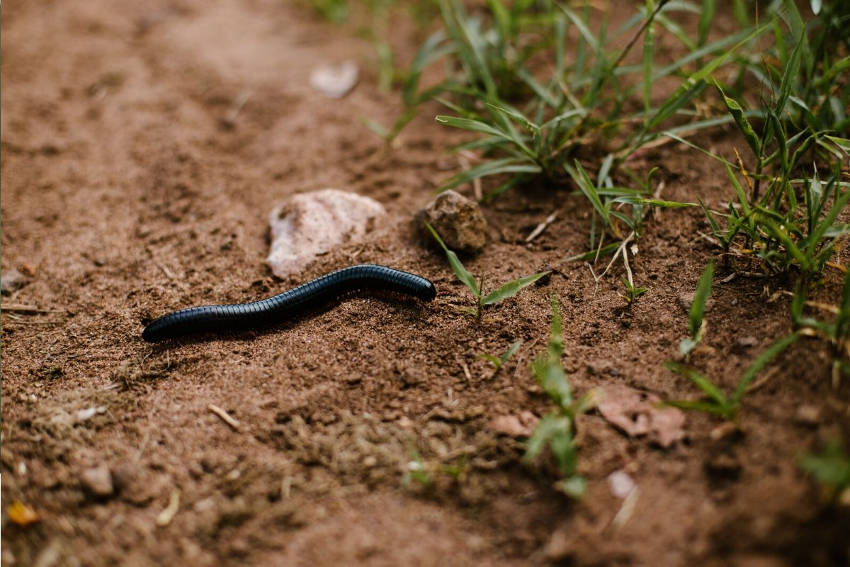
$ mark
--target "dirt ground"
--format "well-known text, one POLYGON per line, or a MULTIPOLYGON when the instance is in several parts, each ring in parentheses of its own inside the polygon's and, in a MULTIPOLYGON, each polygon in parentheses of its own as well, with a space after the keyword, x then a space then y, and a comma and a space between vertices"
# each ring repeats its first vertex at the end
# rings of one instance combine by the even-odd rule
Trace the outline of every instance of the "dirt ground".
MULTIPOLYGON (((7 3, 2 13, 2 267, 30 273, 30 282, 3 302, 38 306, 43 312, 2 314, 2 565, 517 565, 559 562, 580 565, 846 565, 850 560, 850 515, 823 506, 817 489, 795 464, 798 456, 841 434, 850 440, 850 386, 830 387, 830 353, 822 341, 804 340, 780 357, 745 401, 741 435, 718 436, 719 420, 688 413, 684 440, 666 448, 616 429, 595 410, 580 420, 580 471, 590 481, 586 498, 572 503, 553 489, 553 467, 522 462, 523 444, 487 426, 498 415, 545 414, 551 407, 528 369, 548 338, 551 293, 561 300, 565 326, 565 368, 577 392, 616 383, 671 399, 696 397, 691 385, 663 368, 688 330, 685 298, 716 249, 698 234, 708 229, 699 210, 667 211, 649 220, 632 270, 649 291, 629 309, 620 295, 621 265, 596 284, 587 265, 560 261, 585 249, 590 209, 579 197, 553 190, 514 192, 485 207, 491 243, 468 267, 491 283, 553 267, 554 275, 475 320, 453 307, 470 300, 440 255, 422 245, 409 228, 412 215, 460 164, 444 147, 458 135, 433 124, 434 106, 408 127, 392 150, 363 127, 361 116, 388 122, 399 113, 398 95, 379 92, 371 46, 350 30, 320 21, 304 6, 266 0, 212 3, 190 0, 7 3), (142 342, 143 320, 190 305, 254 300, 349 264, 384 263, 434 280, 439 295, 432 304, 359 298, 269 331, 157 345, 142 342), (350 189, 383 202, 394 222, 362 243, 334 250, 288 281, 279 281, 266 268, 268 211, 287 195, 325 187, 350 189), (308 76, 314 66, 347 58, 361 61, 364 75, 356 89, 342 101, 328 101, 309 89, 308 76), (626 470, 639 489, 627 522, 613 521, 623 506, 605 479, 614 471, 626 470), (98 499, 81 489, 81 472, 100 465, 110 468, 116 494, 98 499), (41 520, 25 527, 9 521, 8 507, 16 499, 34 508, 41 520), (478 354, 503 352, 516 340, 525 343, 498 374, 478 354), (417 453, 434 481, 428 487, 404 477, 417 453), (523 238, 556 208, 560 218, 530 245, 523 238), (219 406, 241 423, 232 429, 207 408, 219 406)), ((728 388, 759 352, 790 330, 785 280, 738 277, 714 287, 705 344, 692 361, 728 388)), ((663 166, 664 198, 717 203, 729 197, 723 170, 680 148, 662 147, 642 158, 663 166)), ((728 156, 740 140, 720 130, 701 142, 728 156)), ((393 38, 403 56, 410 57, 418 40, 401 25, 393 38)), ((818 292, 822 301, 836 301, 841 276, 833 271, 818 292)), ((835 261, 847 265, 850 254, 843 248, 835 261)))

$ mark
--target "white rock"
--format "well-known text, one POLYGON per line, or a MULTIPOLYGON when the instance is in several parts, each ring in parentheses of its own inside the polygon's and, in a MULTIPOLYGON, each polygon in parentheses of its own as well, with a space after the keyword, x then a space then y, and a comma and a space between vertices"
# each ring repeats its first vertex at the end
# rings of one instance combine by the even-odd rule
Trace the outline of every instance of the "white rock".
POLYGON ((358 81, 359 75, 359 71, 357 65, 351 61, 347 61, 334 65, 322 65, 316 68, 311 72, 310 83, 313 88, 328 97, 333 98, 342 98, 352 90, 358 81))
POLYGON ((629 495, 635 487, 635 484, 631 477, 624 470, 617 470, 610 474, 607 478, 611 493, 618 498, 623 499, 629 495))
POLYGON ((272 239, 271 247, 267 262, 276 276, 284 278, 301 270, 318 256, 325 253, 342 244, 360 241, 367 234, 379 226, 386 215, 384 207, 378 202, 370 198, 335 189, 325 189, 296 195, 275 209, 269 216, 272 239))

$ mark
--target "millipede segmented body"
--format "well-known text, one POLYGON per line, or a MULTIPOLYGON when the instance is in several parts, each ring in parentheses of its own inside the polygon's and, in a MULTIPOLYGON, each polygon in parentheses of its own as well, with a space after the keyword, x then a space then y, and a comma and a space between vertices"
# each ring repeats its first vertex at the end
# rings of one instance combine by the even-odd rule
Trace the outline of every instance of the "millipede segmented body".
POLYGON ((235 330, 270 326, 307 311, 316 309, 337 298, 356 291, 375 292, 388 292, 413 296, 423 301, 432 301, 436 295, 435 287, 429 280, 417 275, 383 266, 369 264, 353 266, 335 271, 275 296, 262 300, 240 304, 200 306, 179 310, 155 319, 145 327, 142 336, 145 341, 152 342, 173 338, 193 333, 235 330))

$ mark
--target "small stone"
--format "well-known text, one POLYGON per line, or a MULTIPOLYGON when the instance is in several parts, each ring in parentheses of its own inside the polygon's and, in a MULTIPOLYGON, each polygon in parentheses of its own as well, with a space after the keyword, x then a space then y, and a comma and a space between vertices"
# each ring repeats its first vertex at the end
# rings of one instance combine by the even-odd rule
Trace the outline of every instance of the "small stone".
POLYGON ((478 204, 454 191, 450 190, 442 193, 416 214, 415 219, 417 229, 426 235, 427 240, 433 241, 433 237, 428 232, 424 225, 427 221, 434 228, 449 248, 455 251, 470 253, 480 252, 486 244, 486 236, 487 224, 478 204))
POLYGON ((734 438, 740 436, 742 433, 738 425, 732 422, 726 422, 712 429, 709 435, 713 441, 718 441, 730 438, 734 438))
POLYGON ((488 424, 488 429, 500 434, 512 437, 529 437, 532 432, 532 428, 529 423, 523 423, 522 416, 512 415, 502 415, 493 418, 488 424))
POLYGON ((276 276, 284 278, 301 270, 318 257, 345 243, 352 243, 362 240, 364 236, 375 229, 387 214, 384 208, 378 201, 353 193, 329 188, 296 195, 273 210, 269 217, 272 239, 271 247, 267 262, 276 276))
POLYGON ((799 407, 796 412, 795 418, 797 422, 803 425, 816 426, 820 424, 822 419, 821 410, 819 407, 808 404, 804 404, 799 407))
POLYGON ((357 65, 351 61, 346 61, 339 64, 328 64, 319 66, 312 71, 310 77, 310 85, 316 90, 330 98, 342 98, 352 90, 357 83, 359 76, 359 70, 357 65))
POLYGON ((27 277, 17 269, 11 269, 3 272, 0 276, 0 290, 3 294, 8 295, 17 290, 25 286, 29 281, 27 277))
POLYGON ((75 415, 75 420, 78 424, 86 421, 98 414, 106 413, 106 408, 101 406, 97 406, 78 410, 75 415))
POLYGON ((80 475, 80 481, 83 489, 92 496, 99 498, 105 498, 111 496, 114 491, 112 475, 109 468, 105 465, 99 465, 99 466, 87 469, 80 475))
POLYGON ((630 475, 623 470, 616 470, 607 477, 609 488, 612 494, 618 498, 623 499, 627 497, 635 488, 636 486, 630 475))

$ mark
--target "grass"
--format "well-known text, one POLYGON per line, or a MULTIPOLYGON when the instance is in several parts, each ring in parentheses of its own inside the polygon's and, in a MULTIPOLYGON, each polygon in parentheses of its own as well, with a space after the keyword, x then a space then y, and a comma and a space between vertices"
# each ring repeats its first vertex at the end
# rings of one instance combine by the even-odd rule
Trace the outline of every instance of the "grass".
POLYGON ((703 374, 692 368, 677 362, 668 361, 665 366, 670 370, 688 379, 704 393, 707 399, 702 400, 686 400, 668 401, 664 404, 687 410, 694 410, 714 414, 728 420, 737 422, 738 414, 744 397, 758 374, 777 356, 799 339, 799 333, 795 332, 780 339, 759 355, 740 377, 735 388, 731 393, 727 394, 711 380, 703 374))
POLYGON ((586 481, 577 471, 578 452, 575 440, 576 430, 576 417, 592 408, 596 399, 591 392, 575 400, 561 362, 564 349, 562 325, 559 303, 557 297, 553 296, 551 301, 552 317, 551 330, 546 351, 533 362, 532 371, 535 378, 554 404, 556 408, 542 418, 528 441, 525 459, 531 461, 535 459, 548 447, 556 462, 561 477, 556 484, 556 488, 571 498, 580 498, 586 492, 586 481))
POLYGON ((448 261, 457 278, 470 290, 476 301, 475 307, 464 310, 480 320, 486 307, 497 304, 515 295, 520 291, 550 273, 546 271, 512 280, 502 285, 490 293, 485 294, 483 288, 483 278, 477 279, 468 271, 455 253, 448 248, 434 228, 429 223, 424 224, 444 251, 448 261))
MULTIPOLYGON (((567 189, 584 201, 590 213, 587 252, 564 259, 594 262, 612 255, 598 282, 621 257, 627 277, 622 279, 629 306, 648 290, 635 283, 629 261, 630 245, 640 241, 651 209, 701 206, 710 232, 706 236, 720 251, 717 269, 748 276, 776 277, 770 284, 790 285, 796 290, 790 313, 796 329, 759 354, 728 392, 698 370, 680 362, 668 362, 668 369, 691 380, 705 398, 668 402, 683 409, 704 411, 736 422, 745 397, 761 370, 802 336, 818 336, 833 349, 833 378, 850 371, 850 276, 845 277, 840 305, 827 308, 809 301, 809 292, 827 278, 827 269, 847 270, 834 262, 836 248, 850 233, 850 224, 845 223, 850 194, 847 161, 850 156, 850 90, 847 79, 850 62, 850 3, 810 1, 811 15, 799 12, 804 3, 774 0, 757 12, 744 0, 736 0, 730 7, 739 28, 718 38, 711 28, 719 7, 716 0, 693 1, 645 0, 617 27, 590 2, 569 3, 546 0, 489 0, 472 8, 458 0, 437 0, 440 21, 406 70, 395 73, 402 94, 403 112, 388 128, 372 122, 368 126, 390 143, 430 100, 448 109, 435 116, 438 124, 470 133, 470 140, 452 149, 474 155, 469 167, 445 179, 442 190, 483 179, 487 199, 528 187, 567 189), (664 200, 653 177, 656 164, 644 164, 650 149, 672 143, 715 161, 727 180, 730 203, 712 204, 696 193, 693 204, 664 200), (700 146, 694 136, 730 125, 740 136, 732 158, 700 146), (678 25, 680 13, 699 14, 694 30, 678 25), (444 70, 437 81, 425 82, 428 68, 440 64, 444 70), (812 316, 811 309, 833 313, 831 320, 812 316)), ((576 473, 575 416, 586 409, 586 401, 575 401, 559 360, 564 348, 558 303, 553 299, 551 334, 546 352, 533 363, 532 372, 555 405, 529 440, 527 458, 532 459, 549 447, 561 473, 560 489, 575 497, 584 491, 584 480, 576 473)), ((431 228, 457 277, 472 293, 476 305, 466 311, 480 318, 485 308, 515 294, 547 273, 512 280, 489 294, 431 228)), ((688 336, 679 343, 685 361, 706 333, 705 310, 716 266, 712 260, 701 275, 689 313, 688 336)), ((481 355, 499 369, 519 347, 517 342, 502 356, 481 355)), ((825 461, 811 455, 804 468, 821 478, 825 461)))
POLYGON ((495 368, 497 372, 502 369, 505 363, 518 351, 522 344, 522 341, 516 341, 500 356, 485 353, 478 355, 477 358, 489 361, 495 368))
POLYGON ((680 352, 683 356, 687 356, 698 344, 702 339, 704 335, 706 326, 704 319, 705 307, 709 296, 710 296, 714 270, 714 263, 710 262, 706 267, 702 275, 699 280, 689 312, 689 336, 680 342, 680 352))
POLYGON ((840 501, 847 503, 850 499, 850 456, 843 449, 839 440, 832 440, 820 453, 803 455, 799 460, 799 466, 813 477, 822 486, 825 497, 830 503, 835 504, 840 501))

